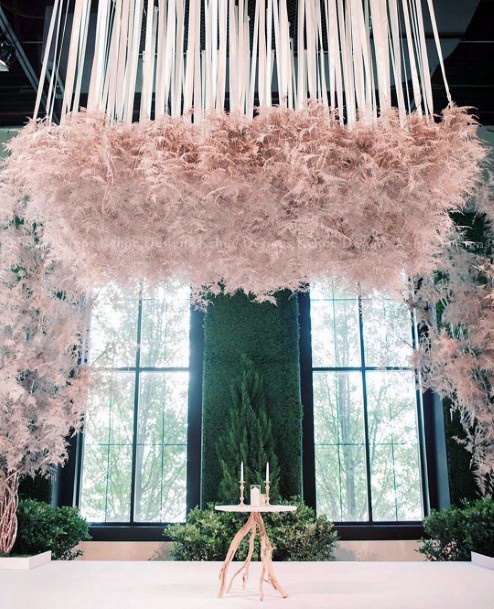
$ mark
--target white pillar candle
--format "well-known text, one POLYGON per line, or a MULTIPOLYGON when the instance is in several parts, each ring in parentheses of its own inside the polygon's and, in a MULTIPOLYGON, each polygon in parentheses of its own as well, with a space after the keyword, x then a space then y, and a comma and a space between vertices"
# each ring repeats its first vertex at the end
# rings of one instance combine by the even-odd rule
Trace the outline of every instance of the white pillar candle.
POLYGON ((257 486, 253 486, 252 488, 251 486, 250 497, 250 505, 255 507, 259 507, 260 505, 260 488, 257 486))
POLYGON ((267 462, 266 469, 266 482, 270 483, 269 482, 269 462, 267 462))
POLYGON ((241 462, 240 477, 240 482, 243 483, 244 481, 244 466, 243 462, 241 462))

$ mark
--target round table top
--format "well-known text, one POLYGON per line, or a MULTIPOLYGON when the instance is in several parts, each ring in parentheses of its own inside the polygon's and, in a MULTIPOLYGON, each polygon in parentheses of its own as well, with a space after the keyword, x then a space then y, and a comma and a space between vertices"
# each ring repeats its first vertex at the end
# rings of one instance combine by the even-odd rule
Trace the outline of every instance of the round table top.
POLYGON ((262 506, 242 505, 238 504, 236 505, 221 505, 215 506, 215 510, 227 512, 238 512, 245 513, 260 512, 265 513, 288 512, 292 512, 296 510, 298 506, 290 505, 266 505, 262 506))

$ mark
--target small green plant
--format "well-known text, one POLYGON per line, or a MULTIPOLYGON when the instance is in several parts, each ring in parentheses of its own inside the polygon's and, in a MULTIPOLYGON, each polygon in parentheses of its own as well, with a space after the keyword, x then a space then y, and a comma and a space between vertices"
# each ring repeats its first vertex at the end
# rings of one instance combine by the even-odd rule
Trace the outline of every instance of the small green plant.
POLYGON ((418 550, 432 561, 469 561, 471 551, 494 557, 494 501, 491 497, 472 501, 463 501, 460 506, 452 506, 445 510, 440 512, 435 511, 424 519, 424 531, 430 538, 420 540, 423 546, 418 550))
POLYGON ((75 548, 79 542, 90 539, 88 523, 79 514, 77 508, 67 507, 52 508, 49 504, 31 499, 24 499, 19 501, 17 513, 18 521, 18 532, 12 555, 31 555, 51 550, 53 560, 72 560, 84 553, 80 550, 75 548))
MULTIPOLYGON (((332 523, 324 516, 317 517, 313 509, 307 506, 299 498, 288 502, 278 502, 297 505, 297 511, 288 513, 267 513, 263 515, 268 535, 274 548, 273 559, 287 561, 320 561, 333 559, 337 536, 332 523)), ((214 510, 214 504, 209 504, 207 509, 201 510, 197 508, 189 512, 186 523, 173 525, 166 528, 163 534, 174 542, 171 553, 175 560, 199 561, 220 561, 224 560, 231 541, 246 520, 245 514, 219 512, 214 510)), ((237 560, 244 560, 247 556, 249 535, 247 535, 240 545, 236 555, 237 560)), ((257 535, 253 557, 259 556, 259 539, 257 535)))
POLYGON ((237 500, 239 489, 238 482, 240 463, 244 463, 246 485, 260 483, 265 477, 266 462, 270 463, 270 495, 272 502, 279 498, 279 485, 280 469, 274 447, 274 440, 271 420, 268 415, 267 402, 263 378, 250 359, 244 353, 241 357, 241 375, 233 381, 231 386, 232 404, 225 430, 218 440, 217 451, 223 477, 219 486, 218 498, 221 502, 230 503, 237 500))

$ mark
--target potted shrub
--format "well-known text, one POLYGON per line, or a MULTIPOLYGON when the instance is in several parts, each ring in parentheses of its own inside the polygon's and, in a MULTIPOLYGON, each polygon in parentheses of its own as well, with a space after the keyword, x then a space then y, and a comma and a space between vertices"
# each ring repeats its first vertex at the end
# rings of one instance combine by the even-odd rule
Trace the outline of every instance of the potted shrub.
POLYGON ((53 560, 73 560, 84 553, 77 547, 79 542, 91 539, 89 532, 89 526, 86 520, 80 516, 76 507, 62 507, 54 508, 45 502, 29 499, 20 499, 17 513, 18 521, 18 533, 12 553, 16 555, 35 555, 49 551, 53 560))
POLYGON ((434 512, 424 519, 424 530, 429 538, 421 539, 422 547, 418 550, 430 560, 437 561, 453 561, 472 560, 476 563, 494 569, 494 498, 485 498, 472 501, 463 501, 460 506, 452 506, 441 512, 434 512))
MULTIPOLYGON (((333 560, 337 537, 333 524, 324 516, 317 516, 312 508, 308 507, 299 498, 288 501, 280 501, 276 503, 297 505, 297 511, 282 514, 270 513, 263 514, 267 533, 274 547, 273 559, 283 561, 312 561, 333 560)), ((214 505, 210 504, 207 509, 201 510, 197 508, 189 512, 186 523, 171 525, 165 529, 164 536, 173 541, 171 554, 175 560, 198 561, 223 561, 233 537, 245 522, 246 514, 219 512, 214 510, 214 505)), ((248 539, 246 536, 240 545, 236 555, 237 560, 245 560, 248 550, 248 539)), ((257 536, 255 544, 255 553, 259 554, 259 540, 257 536)))

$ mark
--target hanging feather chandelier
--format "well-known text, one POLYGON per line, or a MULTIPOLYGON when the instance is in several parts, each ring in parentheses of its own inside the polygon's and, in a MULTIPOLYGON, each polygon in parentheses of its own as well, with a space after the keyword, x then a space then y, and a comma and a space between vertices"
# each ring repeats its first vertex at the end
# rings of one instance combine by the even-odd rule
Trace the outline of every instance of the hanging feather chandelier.
POLYGON ((437 255, 453 235, 449 212, 462 209, 479 184, 485 152, 476 134, 476 125, 465 109, 455 107, 448 91, 432 0, 298 0, 297 5, 278 0, 76 0, 70 29, 67 25, 67 1, 54 0, 34 118, 10 144, 10 155, 3 169, 4 212, 8 215, 21 200, 26 219, 44 222, 44 238, 58 257, 73 264, 74 276, 86 286, 105 281, 124 283, 137 278, 157 282, 178 274, 193 285, 198 302, 209 291, 242 289, 266 300, 278 289, 300 290, 315 277, 343 277, 347 284, 390 290, 402 285, 402 276, 431 272, 437 255), (449 105, 439 116, 435 115, 423 13, 429 19, 449 105), (67 47, 63 97, 57 109, 58 64, 67 47), (39 121, 42 99, 47 112, 39 121), (88 80, 87 99, 82 94, 88 80))

